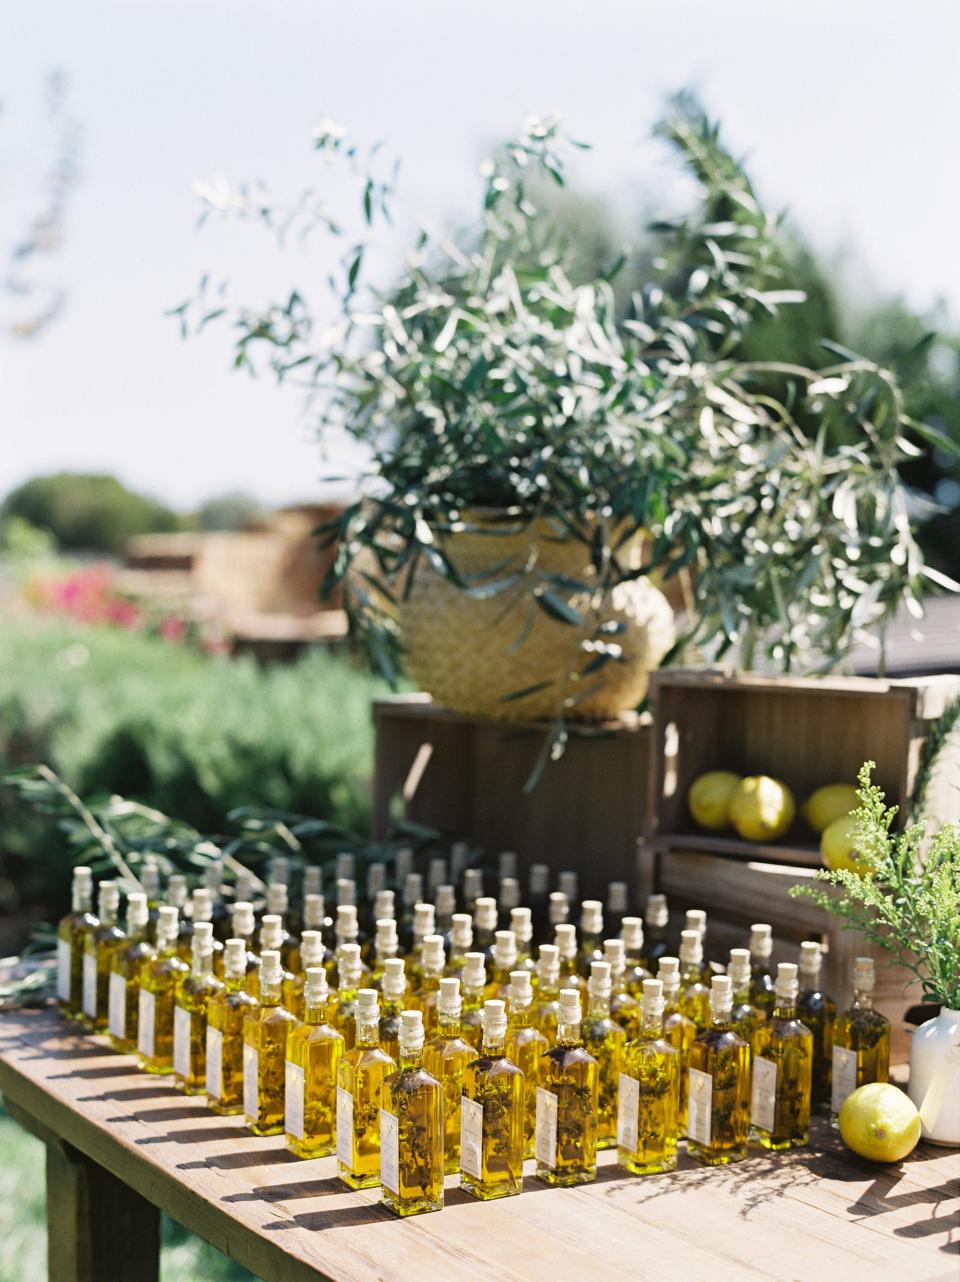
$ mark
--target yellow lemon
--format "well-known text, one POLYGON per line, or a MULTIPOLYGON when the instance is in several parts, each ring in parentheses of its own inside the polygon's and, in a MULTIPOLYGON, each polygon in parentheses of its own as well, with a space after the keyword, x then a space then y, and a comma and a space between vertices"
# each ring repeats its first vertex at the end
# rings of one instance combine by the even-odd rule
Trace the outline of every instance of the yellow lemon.
POLYGON ((821 853, 825 865, 832 870, 846 870, 865 875, 870 869, 870 865, 855 857, 854 841, 855 819, 853 815, 845 815, 833 821, 822 833, 820 845, 821 853))
POLYGON ((837 819, 847 815, 858 807, 859 801, 856 790, 852 785, 839 783, 823 786, 814 791, 801 807, 802 816, 812 829, 820 834, 837 819))
POLYGON ((730 823, 730 803, 741 782, 741 777, 735 773, 722 771, 712 771, 699 776, 689 788, 687 798, 689 809, 696 823, 702 827, 714 831, 719 831, 728 828, 730 823))
POLYGON ((839 1127, 842 1138, 849 1148, 862 1157, 879 1162, 898 1162, 912 1151, 920 1139, 921 1123, 918 1110, 905 1093, 892 1084, 875 1082, 860 1087, 851 1093, 842 1104, 839 1115, 839 1127))
POLYGON ((768 776, 744 777, 733 797, 730 806, 730 819, 740 836, 747 840, 758 842, 773 841, 782 836, 790 827, 796 812, 795 800, 790 790, 784 783, 768 776))

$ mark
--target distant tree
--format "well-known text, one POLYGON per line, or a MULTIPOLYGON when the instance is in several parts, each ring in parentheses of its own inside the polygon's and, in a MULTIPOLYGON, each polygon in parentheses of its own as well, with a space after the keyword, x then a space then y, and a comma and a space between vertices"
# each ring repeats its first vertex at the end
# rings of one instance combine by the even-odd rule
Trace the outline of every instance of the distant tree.
POLYGON ((183 518, 163 504, 127 489, 114 476, 74 473, 61 473, 31 479, 8 494, 0 510, 0 520, 18 516, 36 527, 50 532, 62 549, 120 553, 130 537, 141 533, 174 531, 183 527, 183 518))
POLYGON ((263 507, 257 499, 246 493, 238 491, 228 493, 210 498, 199 507, 195 515, 196 522, 201 529, 215 531, 233 531, 246 529, 262 515, 263 507))

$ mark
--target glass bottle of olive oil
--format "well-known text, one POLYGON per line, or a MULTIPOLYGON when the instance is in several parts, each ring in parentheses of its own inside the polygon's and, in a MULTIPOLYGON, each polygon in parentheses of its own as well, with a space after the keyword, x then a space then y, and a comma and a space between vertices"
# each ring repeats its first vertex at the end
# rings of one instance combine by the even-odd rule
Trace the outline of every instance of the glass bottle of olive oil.
POLYGON ((158 911, 156 953, 141 969, 138 1008, 137 1045, 142 1068, 148 1072, 168 1074, 173 1072, 173 1012, 176 987, 182 977, 190 970, 177 955, 178 923, 179 910, 171 905, 162 905, 158 911))
POLYGON ((462 1189, 481 1200, 491 1200, 520 1193, 522 1189, 524 1141, 524 1079, 521 1070, 507 1058, 505 1051, 507 1024, 504 1002, 499 998, 484 1001, 482 1016, 482 1038, 480 1054, 464 1068, 461 1111, 460 1172, 462 1189))
POLYGON ((89 1029, 99 1032, 107 1029, 109 1002, 109 979, 114 956, 125 941, 126 936, 118 924, 119 886, 113 881, 102 881, 98 889, 98 925, 85 933, 83 963, 83 1009, 84 1023, 89 1029))
POLYGON ((461 1021, 461 1036, 479 1052, 482 1038, 482 1013, 486 980, 485 957, 483 953, 470 951, 466 954, 464 968, 461 978, 461 987, 463 1003, 461 1021))
POLYGON ((750 992, 750 999, 754 1006, 760 1009, 767 1019, 771 1016, 775 1000, 774 979, 771 963, 773 948, 772 926, 765 923, 754 923, 751 927, 750 950, 751 977, 750 992))
POLYGON ((732 984, 729 975, 713 976, 710 999, 712 1020, 710 1027, 698 1035, 690 1049, 688 1095, 688 1154, 710 1165, 721 1165, 743 1160, 747 1154, 750 1102, 750 1046, 734 1030, 732 1024, 732 984))
POLYGON ((440 981, 444 974, 445 964, 444 943, 443 936, 435 933, 426 936, 423 941, 420 958, 421 962, 420 981, 411 1008, 419 1009, 424 1017, 424 1025, 427 1036, 432 1037, 436 1032, 438 1025, 437 1007, 440 981))
POLYGON ((304 987, 304 1020, 288 1034, 286 1049, 284 1126, 287 1148, 299 1157, 308 1158, 326 1156, 336 1151, 336 1092, 339 1063, 344 1050, 343 1037, 327 1023, 329 992, 325 970, 321 964, 307 968, 304 987))
POLYGON ((561 987, 556 1044, 541 1057, 538 1086, 535 1152, 537 1177, 550 1185, 571 1185, 592 1181, 596 1175, 598 1093, 598 1064, 584 1045, 581 1035, 581 1008, 578 991, 561 987))
POLYGON ((353 1048, 356 1032, 356 1019, 358 994, 362 973, 362 965, 360 955, 360 947, 356 942, 343 944, 338 950, 338 986, 332 1006, 331 1021, 334 1028, 343 1036, 346 1050, 353 1048))
POLYGON ((173 1064, 176 1085, 187 1094, 201 1094, 206 1089, 206 1041, 208 1000, 222 989, 222 982, 212 973, 215 953, 212 921, 196 921, 191 939, 191 971, 178 982, 175 997, 174 1022, 173 1064))
POLYGON ((113 1048, 122 1053, 135 1052, 140 976, 143 967, 154 955, 153 945, 148 941, 149 921, 149 904, 146 893, 133 891, 127 897, 126 942, 115 952, 109 979, 108 1030, 113 1048))
POLYGON ((441 1083, 443 1094, 444 1144, 444 1168, 446 1175, 459 1171, 460 1147, 461 1101, 463 1090, 463 1072, 466 1064, 476 1058, 476 1050, 460 1036, 462 1003, 459 978, 447 977, 441 980, 438 1007, 439 1030, 436 1036, 426 1043, 424 1050, 424 1068, 441 1083))
POLYGON ((384 1079, 380 1113, 380 1178, 383 1204, 400 1217, 442 1209, 444 1197, 444 1143, 443 1092, 440 1082, 428 1072, 423 1063, 424 1036, 423 1013, 419 1010, 406 1010, 401 1013, 399 1068, 384 1079))
POLYGON ((711 1020, 710 991, 703 981, 703 949, 701 932, 694 928, 686 928, 681 933, 680 956, 681 995, 680 1000, 681 1009, 695 1024, 699 1033, 710 1027, 711 1020))
POLYGON ((338 1067, 337 1092, 337 1161, 339 1179, 349 1187, 355 1189, 370 1187, 380 1184, 380 1126, 379 1121, 383 1080, 396 1069, 396 1062, 379 1046, 379 1012, 378 995, 375 989, 362 988, 357 995, 355 1045, 343 1054, 338 1067))
POLYGON ((805 941, 800 945, 798 1015, 813 1034, 814 1044, 812 1103, 815 1108, 829 1107, 831 1100, 832 1051, 837 1010, 835 1001, 824 992, 821 985, 822 947, 817 941, 805 941))
POLYGON ((282 1133, 284 1129, 285 1105, 285 1066, 287 1037, 296 1026, 296 1018, 282 1006, 283 969, 279 950, 266 949, 261 954, 259 1005, 245 1016, 243 1028, 243 1102, 245 1122, 256 1135, 269 1135, 282 1133))
POLYGON ((511 975, 507 992, 508 1026, 505 1042, 505 1053, 508 1059, 519 1067, 524 1076, 524 1158, 534 1157, 536 1121, 537 1084, 541 1057, 549 1048, 548 1039, 533 1025, 532 1008, 533 995, 530 972, 526 970, 515 970, 511 975))
POLYGON ((257 1000, 247 989, 249 952, 246 939, 233 937, 225 942, 224 989, 212 995, 208 1003, 205 1076, 208 1106, 213 1112, 223 1115, 237 1114, 243 1112, 243 1027, 246 1016, 257 1009, 257 1000))
POLYGON ((664 1012, 664 1036, 678 1054, 679 1063, 678 1134, 681 1138, 686 1135, 689 1052, 697 1033, 696 1025, 680 1008, 681 993, 679 959, 673 956, 661 955, 658 961, 659 978, 663 984, 664 1012))
POLYGON ((83 962, 87 934, 93 931, 99 923, 92 910, 93 884, 91 868, 79 865, 72 871, 71 912, 61 919, 58 926, 57 955, 57 993, 60 1014, 69 1019, 78 1020, 82 1018, 83 994, 83 962))
POLYGON ((755 1051, 757 1035, 767 1022, 767 1014, 751 1001, 751 954, 747 948, 735 948, 730 950, 727 972, 732 982, 734 1004, 732 1014, 732 1021, 734 1029, 755 1051))
POLYGON ((611 1015, 624 1030, 627 1040, 634 1038, 639 1034, 639 1025, 640 1003, 629 989, 626 982, 626 961, 624 941, 620 938, 604 939, 604 960, 610 965, 612 986, 610 1007, 611 1015))
POLYGON ((626 1041, 625 1030, 611 1017, 610 1004, 612 988, 610 963, 595 959, 591 964, 591 973, 588 982, 588 1003, 586 1019, 581 1024, 582 1044, 596 1062, 596 1072, 598 1096, 596 1131, 596 1145, 598 1149, 615 1147, 617 1143, 617 1107, 621 1059, 626 1041))
POLYGON ((554 944, 540 944, 537 968, 537 992, 532 1014, 533 1025, 546 1037, 550 1047, 555 1043, 559 1005, 560 964, 558 947, 554 944))
POLYGON ((472 918, 468 913, 454 913, 451 918, 451 927, 449 935, 449 956, 446 969, 447 976, 460 977, 464 969, 467 953, 472 950, 473 939, 472 918))
POLYGON ((663 985, 660 979, 646 979, 643 986, 639 1036, 626 1045, 619 1081, 618 1118, 618 1163, 637 1176, 673 1170, 677 1161, 680 1055, 665 1038, 663 1024, 664 1010, 663 985))
POLYGON ((624 950, 624 987, 638 1002, 642 991, 643 980, 649 976, 645 958, 644 929, 642 918, 635 916, 626 916, 621 921, 621 938, 624 950))
POLYGON ((757 1030, 753 1051, 752 1066, 751 1119, 753 1136, 762 1147, 776 1151, 804 1146, 808 1143, 813 1061, 813 1034, 797 1017, 797 966, 792 963, 780 963, 777 970, 773 1016, 757 1030))
POLYGON ((857 957, 854 962, 852 1006, 837 1017, 834 1033, 832 1064, 831 1112, 836 1117, 846 1097, 860 1086, 870 1083, 888 1081, 890 1046, 890 1022, 874 1008, 875 967, 872 957, 857 957))
POLYGON ((403 958, 393 957, 386 959, 381 986, 382 1003, 379 1024, 380 1047, 395 1061, 399 1054, 399 1039, 400 1015, 403 1009, 411 1004, 407 999, 407 982, 405 972, 405 962, 403 958))

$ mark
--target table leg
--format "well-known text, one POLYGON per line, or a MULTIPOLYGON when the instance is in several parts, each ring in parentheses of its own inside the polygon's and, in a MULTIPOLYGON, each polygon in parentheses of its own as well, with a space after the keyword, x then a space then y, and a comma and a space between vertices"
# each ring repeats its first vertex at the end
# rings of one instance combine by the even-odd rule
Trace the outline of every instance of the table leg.
POLYGON ((48 1241, 48 1277, 51 1282, 159 1282, 159 1210, 102 1167, 59 1139, 47 1140, 46 1177, 48 1241))

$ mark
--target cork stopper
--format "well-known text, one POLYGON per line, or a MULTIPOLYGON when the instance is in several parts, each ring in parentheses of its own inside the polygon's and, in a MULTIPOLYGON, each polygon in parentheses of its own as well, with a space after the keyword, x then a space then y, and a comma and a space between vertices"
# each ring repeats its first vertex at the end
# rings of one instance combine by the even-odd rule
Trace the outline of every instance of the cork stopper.
POLYGON ((550 924, 555 926, 566 922, 569 914, 569 900, 566 894, 561 891, 550 892, 548 910, 550 924))
POLYGON ((266 949, 261 951, 260 987, 262 991, 265 986, 280 985, 282 978, 282 968, 280 954, 276 949, 266 949))
POLYGON ((157 941, 160 946, 172 944, 177 939, 179 926, 179 911, 175 906, 163 905, 158 909, 157 932, 157 941))
POLYGON ((341 945, 338 950, 338 984, 341 989, 353 989, 359 982, 362 971, 359 945, 355 943, 346 943, 341 945))
POLYGON ((615 938, 603 940, 604 960, 610 965, 612 979, 616 980, 623 976, 625 969, 625 946, 623 940, 615 938))
POLYGON ((465 961, 462 977, 463 988, 473 990, 484 987, 486 982, 485 957, 483 953, 477 952, 466 952, 465 961))
POLYGON ((465 903, 470 903, 483 895, 483 877, 482 870, 475 868, 466 868, 463 874, 463 891, 465 903))
POLYGON ((584 900, 581 905, 581 911, 580 926, 583 933, 597 936, 603 933, 603 907, 601 902, 597 900, 584 900))
POLYGON ((134 933, 144 928, 149 919, 148 896, 143 892, 132 892, 128 895, 126 917, 128 933, 134 933))
POLYGON ((537 973, 541 985, 550 988, 555 987, 558 983, 560 971, 559 948, 554 944, 540 944, 537 966, 537 973))
POLYGON ((375 862, 368 865, 366 877, 366 896, 368 900, 373 900, 378 893, 386 886, 386 865, 381 862, 375 862))
POLYGON ((230 979, 238 979, 243 978, 246 972, 247 947, 245 939, 240 938, 231 938, 226 941, 224 963, 225 976, 230 979))
POLYGON ((427 936, 434 933, 435 921, 435 911, 432 903, 424 902, 415 903, 412 931, 415 939, 422 940, 427 936))
POLYGON ((644 928, 642 918, 635 916, 624 916, 621 922, 621 935, 625 948, 632 952, 642 952, 644 941, 644 928))
POLYGON ((303 892, 305 899, 308 895, 317 894, 322 894, 323 887, 322 870, 319 866, 311 865, 305 867, 303 873, 303 892))
POLYGON ((743 948, 734 948, 730 950, 727 972, 732 981, 734 992, 738 991, 748 986, 751 978, 751 958, 749 949, 743 948))
POLYGON ((798 974, 798 966, 793 963, 779 963, 777 967, 777 974, 775 982, 775 995, 777 999, 787 1005, 795 1004, 799 991, 798 974))
POLYGON ((430 893, 435 896, 436 891, 439 886, 447 882, 447 863, 445 858, 437 856, 430 859, 428 872, 427 883, 430 893))
POLYGON ((191 942, 191 955, 196 960, 211 955, 213 951, 213 927, 209 921, 202 921, 194 924, 191 942))
POLYGON ((667 897, 662 894, 652 894, 648 896, 646 908, 646 921, 648 926, 652 928, 666 928, 669 918, 667 897))
POLYGON ((379 1017, 379 995, 376 990, 368 988, 360 988, 357 997, 356 1018, 358 1023, 378 1023, 379 1017))
POLYGON ((658 963, 658 978, 662 981, 665 998, 673 997, 679 991, 680 983, 679 958, 671 956, 662 956, 658 963))
POLYGON ((510 918, 510 928, 520 945, 529 944, 533 931, 531 910, 523 905, 511 909, 510 918))
POLYGON ((468 913, 454 913, 451 919, 451 941, 453 948, 460 952, 465 952, 470 949, 473 941, 472 920, 468 913))
POLYGON ((555 927, 555 943, 559 950, 561 958, 569 960, 575 957, 577 953, 577 940, 576 927, 568 923, 561 923, 555 927))
POLYGON ((304 897, 304 924, 309 929, 320 929, 324 926, 325 912, 325 902, 323 894, 311 892, 304 897))
POLYGON ((509 977, 508 1000, 511 1011, 525 1009, 530 1006, 533 996, 530 972, 525 969, 511 971, 509 977))
POLYGON ((401 958, 388 958, 384 964, 384 971, 381 985, 384 998, 391 1000, 400 1000, 406 992, 407 984, 405 969, 405 961, 401 958))
POLYGON ((858 957, 854 959, 853 974, 853 986, 855 990, 862 992, 871 992, 875 985, 875 964, 873 959, 869 957, 858 957))
POLYGON ((559 891, 566 895, 568 902, 576 902, 578 898, 578 877, 575 871, 566 870, 561 872, 558 877, 558 887, 559 891))
POLYGON ((395 919, 396 914, 395 905, 395 895, 393 890, 389 889, 383 889, 376 894, 374 906, 374 912, 375 920, 383 918, 391 918, 395 919))
POLYGON ((305 1002, 312 1005, 325 1004, 329 996, 329 989, 325 969, 321 966, 308 966, 305 971, 304 994, 305 1002))
POLYGON ((336 883, 336 900, 337 908, 344 906, 356 906, 356 883, 352 877, 339 877, 336 883))
POLYGON ((281 947, 283 940, 283 927, 282 916, 275 914, 266 914, 262 917, 259 938, 261 955, 264 949, 271 950, 276 950, 281 947))
POLYGON ((685 917, 685 928, 691 930, 696 930, 702 937, 706 934, 707 916, 705 910, 696 908, 687 910, 685 917))
POLYGON ((511 930, 497 930, 495 934, 495 941, 493 955, 494 964, 497 968, 509 971, 515 965, 517 957, 517 945, 516 938, 511 930))
POLYGON ((501 908, 509 912, 520 905, 521 896, 520 883, 515 877, 507 876, 500 879, 499 900, 501 908))
POLYGON ((484 1038, 500 1039, 506 1034, 507 1023, 504 1000, 498 999, 487 999, 483 1005, 481 1023, 484 1038))
POLYGON ((529 887, 531 895, 538 896, 544 895, 548 892, 550 872, 548 864, 537 863, 530 866, 529 873, 529 887))
POLYGON ((680 960, 687 965, 701 965, 703 958, 702 935, 695 929, 689 928, 681 931, 680 960))
POLYGON ((502 851, 498 857, 498 876, 502 883, 503 879, 514 879, 517 877, 518 859, 516 852, 510 851, 502 851))
POLYGON ((715 975, 712 979, 710 997, 711 1010, 714 1020, 722 1019, 729 1016, 732 1011, 732 982, 729 975, 715 975))
POLYGON ((423 900, 423 879, 421 875, 415 872, 408 872, 405 877, 403 885, 403 902, 405 907, 410 907, 423 900))
POLYGON ((443 936, 436 934, 427 934, 423 939, 423 944, 421 956, 421 960, 424 973, 433 975, 442 974, 445 965, 444 942, 443 936))
POLYGON ((308 929, 301 932, 301 943, 300 947, 301 965, 305 969, 322 965, 324 956, 324 950, 322 934, 319 930, 308 929))
POLYGON ((407 1009, 400 1012, 399 1043, 400 1053, 404 1055, 415 1054, 421 1050, 424 1044, 424 1036, 423 1015, 421 1011, 416 1009, 407 1009))
POLYGON ((663 983, 661 979, 648 978, 643 980, 641 1002, 641 1018, 648 1020, 662 1020, 665 1005, 663 987, 663 983))
POLYGON ((435 892, 435 905, 437 915, 442 919, 449 919, 456 909, 456 898, 455 887, 447 882, 437 885, 435 892))
POLYGON ((167 905, 179 909, 183 908, 187 900, 187 889, 186 878, 180 874, 172 874, 168 880, 166 896, 167 905))
POLYGON ((352 942, 356 940, 358 933, 357 910, 353 904, 339 904, 336 911, 335 933, 337 941, 346 942, 352 942))
POLYGON ((269 914, 283 916, 287 913, 289 905, 288 898, 288 888, 285 883, 275 882, 268 885, 266 896, 266 909, 269 914))
POLYGON ((242 936, 247 940, 253 935, 255 928, 255 917, 252 903, 245 901, 236 901, 232 907, 231 914, 232 929, 235 936, 242 936))
POLYGON ((271 858, 269 865, 268 880, 273 883, 288 885, 289 881, 289 860, 286 856, 278 855, 271 858))
POLYGON ((209 889, 202 887, 194 890, 192 894, 192 920, 196 923, 211 922, 213 914, 213 899, 209 889))
POLYGON ((335 867, 335 880, 352 880, 355 876, 355 860, 354 855, 350 852, 339 852, 336 858, 335 867))
POLYGON ((495 898, 487 896, 481 896, 475 901, 474 918, 476 927, 483 930, 494 931, 497 924, 497 903, 495 898))
POLYGON ((455 977, 445 977, 440 980, 438 1003, 438 1013, 443 1016, 455 1018, 460 1016, 462 1009, 462 999, 460 993, 460 980, 455 977))
POLYGON ((592 998, 601 999, 609 999, 612 989, 611 968, 610 963, 604 960, 595 960, 591 962, 590 975, 588 982, 588 992, 592 998))
POLYGON ((628 883, 621 881, 613 881, 608 884, 607 901, 607 909, 612 916, 622 916, 628 909, 628 883))
POLYGON ((579 992, 574 989, 561 989, 559 997, 558 1024, 573 1025, 579 1025, 582 1017, 581 1005, 579 992))
MULTIPOLYGON (((88 866, 80 865, 73 868, 73 883, 88 888, 92 886, 92 869, 88 866)), ((144 875, 146 875, 148 867, 152 867, 156 872, 158 877, 159 871, 155 864, 144 866, 144 875)))
POLYGON ((395 954, 398 948, 398 938, 396 920, 390 917, 376 919, 375 939, 374 944, 376 953, 380 956, 386 957, 395 954))
POLYGON ((816 941, 803 941, 800 946, 799 961, 799 970, 801 975, 810 979, 816 979, 820 974, 822 963, 822 949, 820 943, 816 941))
POLYGON ((770 925, 765 923, 756 923, 751 926, 750 949, 751 956, 759 960, 765 960, 771 956, 773 948, 772 929, 770 925))

